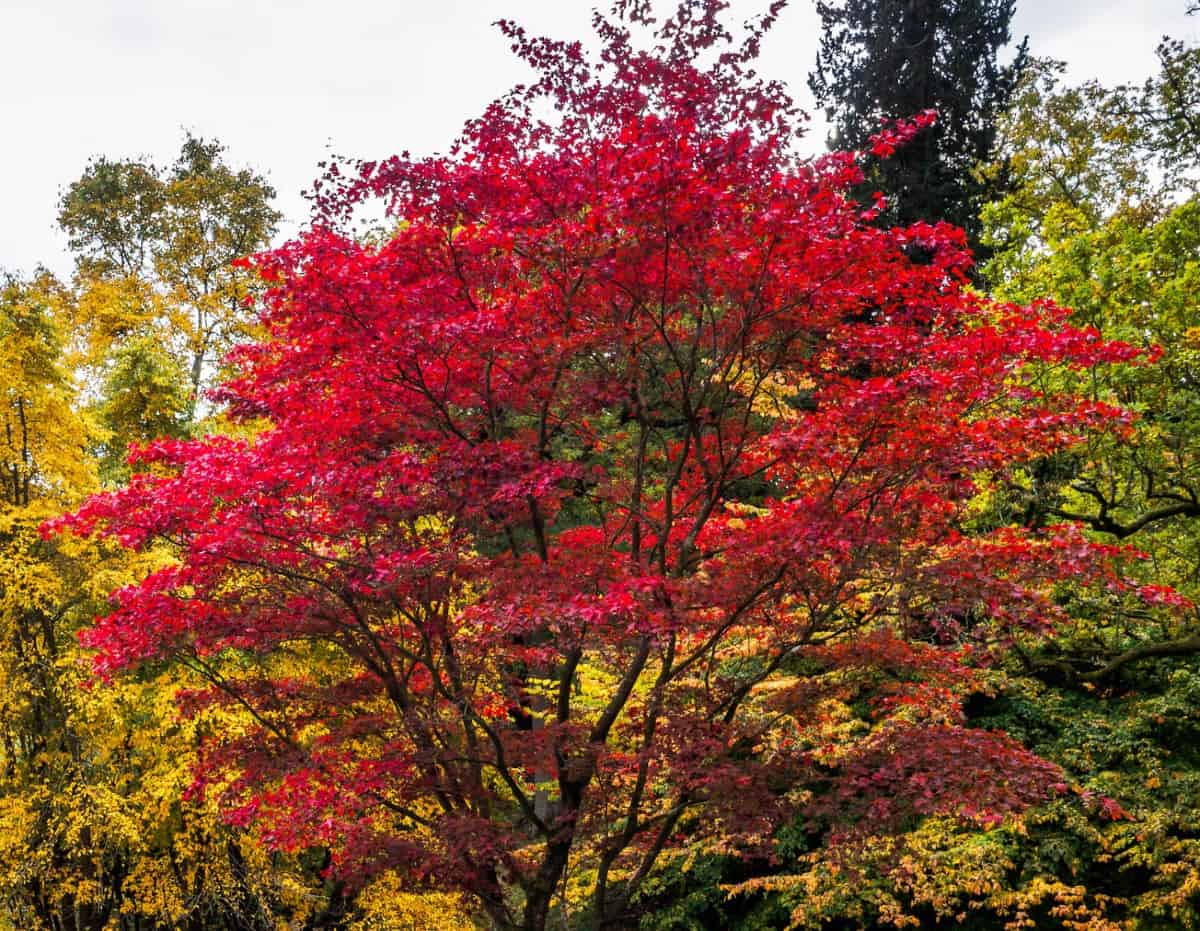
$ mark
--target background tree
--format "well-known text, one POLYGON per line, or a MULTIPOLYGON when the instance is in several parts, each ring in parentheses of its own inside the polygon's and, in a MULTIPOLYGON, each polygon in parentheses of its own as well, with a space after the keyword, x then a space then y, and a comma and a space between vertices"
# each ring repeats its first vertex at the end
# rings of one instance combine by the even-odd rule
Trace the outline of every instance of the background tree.
POLYGON ((1073 308, 1074 319, 1107 335, 1157 348, 1160 356, 1154 364, 1109 370, 1089 376, 1095 395, 1119 400, 1141 415, 1133 434, 1116 444, 1096 436, 1086 449, 1031 479, 1026 494, 1029 521, 1071 515, 1110 539, 1134 540, 1155 554, 1151 570, 1191 593, 1198 552, 1185 551, 1194 517, 1200 516, 1194 413, 1197 409, 1194 290, 1200 269, 1196 259, 1200 236, 1200 208, 1184 173, 1149 176, 1144 165, 1157 157, 1179 166, 1186 160, 1177 140, 1186 134, 1186 116, 1175 130, 1163 129, 1164 113, 1145 106, 1165 85, 1186 80, 1181 69, 1197 70, 1200 58, 1175 56, 1146 87, 1106 89, 1092 82, 1077 88, 1060 88, 1056 64, 1039 64, 1040 79, 1030 80, 1004 124, 1005 157, 1014 172, 1014 191, 986 208, 984 218, 995 255, 984 270, 997 296, 1014 301, 1045 293, 1073 308))
POLYGON ((1165 38, 1155 51, 1160 65, 1159 73, 1146 81, 1138 93, 1125 93, 1125 108, 1149 135, 1149 147, 1158 157, 1159 164, 1176 183, 1196 183, 1195 171, 1200 165, 1200 47, 1191 46, 1180 40, 1165 38), (1189 179, 1185 172, 1190 170, 1194 173, 1189 179))
POLYGON ((890 157, 871 164, 867 174, 868 183, 888 195, 890 205, 885 218, 894 223, 945 220, 966 229, 971 246, 979 246, 979 213, 984 203, 995 198, 1005 183, 1003 171, 984 175, 979 169, 992 162, 997 119, 1007 106, 1025 64, 1026 44, 1022 42, 1012 63, 1000 65, 999 50, 1009 42, 1014 0, 823 0, 816 5, 824 27, 816 63, 808 85, 831 121, 830 145, 837 149, 861 149, 884 122, 936 109, 938 123, 890 157))
MULTIPOLYGON (((175 164, 167 170, 143 161, 95 160, 63 196, 58 220, 76 254, 80 294, 78 327, 93 354, 116 338, 141 341, 141 365, 154 365, 161 381, 173 368, 182 368, 190 394, 186 411, 174 411, 173 388, 157 405, 166 417, 184 413, 184 420, 194 419, 202 390, 215 375, 217 364, 234 345, 247 337, 249 320, 244 304, 254 279, 233 266, 234 260, 267 246, 281 216, 271 204, 275 192, 263 178, 248 169, 233 170, 224 162, 222 145, 188 135, 175 164), (173 363, 161 358, 162 348, 173 356, 173 363), (154 343, 160 346, 160 357, 152 360, 154 343)), ((120 439, 147 439, 151 434, 120 439)))

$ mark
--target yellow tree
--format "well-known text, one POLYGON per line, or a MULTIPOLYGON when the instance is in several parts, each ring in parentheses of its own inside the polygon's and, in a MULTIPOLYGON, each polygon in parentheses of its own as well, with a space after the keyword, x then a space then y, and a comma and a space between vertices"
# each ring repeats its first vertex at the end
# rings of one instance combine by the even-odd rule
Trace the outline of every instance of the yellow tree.
POLYGON ((235 259, 266 247, 281 216, 271 203, 275 192, 264 178, 249 169, 234 169, 225 162, 221 143, 186 136, 177 161, 168 169, 140 160, 113 161, 97 157, 68 189, 60 203, 59 221, 76 255, 79 298, 76 326, 85 358, 106 376, 107 350, 117 341, 140 340, 142 363, 152 361, 159 378, 170 378, 189 393, 182 420, 194 419, 202 393, 228 350, 247 335, 250 323, 243 303, 256 279, 231 265, 235 259), (149 347, 155 347, 160 358, 150 360, 149 347))
POLYGON ((88 601, 88 588, 100 568, 62 545, 41 540, 38 524, 96 487, 95 475, 84 453, 94 430, 75 408, 71 378, 61 364, 62 344, 57 312, 69 303, 67 291, 50 276, 41 272, 29 282, 8 278, 0 295, 0 417, 4 429, 0 458, 4 478, 0 500, 0 685, 0 848, 5 866, 0 877, 0 892, 13 919, 54 928, 54 917, 66 908, 93 924, 92 896, 83 890, 102 872, 99 863, 72 863, 72 848, 91 847, 90 831, 59 811, 84 759, 81 737, 73 721, 79 697, 69 661, 73 653, 68 619, 88 601), (67 874, 74 880, 69 890, 60 887, 67 874))
POLYGON ((173 711, 173 696, 187 681, 154 672, 109 691, 87 689, 88 672, 74 634, 101 608, 105 592, 135 579, 155 560, 131 560, 109 548, 43 539, 39 525, 98 487, 96 463, 89 455, 100 432, 81 404, 64 352, 63 328, 76 313, 71 293, 46 272, 25 280, 6 278, 0 291, 0 928, 101 929, 276 927, 284 914, 300 916, 327 908, 329 896, 312 874, 287 863, 277 867, 243 837, 220 825, 211 809, 178 801, 191 779, 190 765, 200 728, 214 726, 213 721, 180 721, 173 711))

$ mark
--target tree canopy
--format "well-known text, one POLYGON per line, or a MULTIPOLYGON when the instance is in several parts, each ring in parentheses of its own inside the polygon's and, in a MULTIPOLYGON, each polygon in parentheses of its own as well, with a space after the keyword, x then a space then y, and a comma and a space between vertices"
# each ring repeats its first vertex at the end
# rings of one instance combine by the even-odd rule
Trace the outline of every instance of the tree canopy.
POLYGON ((242 710, 252 722, 207 736, 195 788, 279 851, 330 848, 332 873, 352 884, 390 870, 410 884, 469 894, 497 927, 544 929, 574 905, 596 927, 627 927, 661 864, 704 852, 769 857, 778 831, 793 822, 835 858, 872 832, 897 836, 917 819, 988 827, 1072 792, 1060 769, 1001 732, 968 726, 964 706, 998 660, 1093 611, 1181 611, 1185 601, 1126 574, 1120 549, 1088 542, 1071 524, 978 527, 977 500, 1028 465, 1101 435, 1126 436, 1131 418, 1077 387, 1085 373, 1149 358, 1141 349, 1071 325, 1053 304, 992 302, 967 287, 970 258, 961 229, 924 220, 885 228, 847 192, 864 181, 864 160, 903 147, 929 123, 899 121, 871 136, 868 149, 806 162, 795 154, 791 100, 749 70, 776 7, 735 40, 711 1, 654 24, 641 4, 596 19, 602 56, 502 25, 539 80, 493 103, 445 157, 397 157, 331 173, 320 189, 319 221, 303 236, 248 263, 269 287, 259 307, 263 338, 236 351, 237 374, 218 392, 233 419, 260 426, 251 436, 153 441, 135 455, 143 470, 53 525, 139 549, 166 547, 173 560, 117 594, 115 608, 86 636, 102 676, 165 659, 208 681, 183 697, 189 710, 242 710), (340 227, 358 205, 377 197, 389 206, 397 231, 378 245, 359 242, 340 227), (630 26, 653 26, 657 48, 637 50, 630 26), (1061 597, 1068 581, 1088 598, 1061 597))

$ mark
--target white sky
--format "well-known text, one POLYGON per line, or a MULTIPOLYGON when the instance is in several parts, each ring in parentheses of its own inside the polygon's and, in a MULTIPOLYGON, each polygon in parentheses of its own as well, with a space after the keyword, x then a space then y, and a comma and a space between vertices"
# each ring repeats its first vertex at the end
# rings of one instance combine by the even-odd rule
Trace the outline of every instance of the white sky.
MULTIPOLYGON (((144 156, 164 165, 173 161, 185 130, 226 143, 232 164, 250 166, 272 180, 291 232, 308 212, 300 193, 318 173, 317 163, 332 153, 377 158, 405 149, 417 154, 446 148, 465 120, 527 73, 491 22, 500 17, 516 18, 533 33, 584 38, 594 0, 106 0, 0 0, 0 115, 5 129, 0 146, 0 268, 28 271, 40 263, 68 275, 71 263, 55 224, 57 198, 95 154, 115 159, 144 156)), ((1142 80, 1154 70, 1153 48, 1163 34, 1196 41, 1200 18, 1184 16, 1185 0, 1019 0, 1013 35, 1030 34, 1032 53, 1067 60, 1073 81, 1094 77, 1110 84, 1142 80)), ((815 55, 819 26, 812 0, 793 0, 766 41, 760 71, 787 82, 799 103, 811 106, 805 79, 815 55)), ((768 0, 731 0, 731 15, 739 21, 760 10, 768 0)), ((824 128, 814 123, 813 144, 823 143, 824 128)))

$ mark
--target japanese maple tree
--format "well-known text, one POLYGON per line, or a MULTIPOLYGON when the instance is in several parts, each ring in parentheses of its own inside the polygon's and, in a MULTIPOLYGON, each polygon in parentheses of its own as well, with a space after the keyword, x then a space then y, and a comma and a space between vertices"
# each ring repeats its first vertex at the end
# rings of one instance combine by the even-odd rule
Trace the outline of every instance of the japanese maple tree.
MULTIPOLYGON (((595 18, 601 57, 501 24, 539 79, 492 104, 445 156, 337 167, 321 182, 318 221, 298 240, 249 260, 271 287, 259 310, 267 337, 236 352, 240 375, 218 392, 231 416, 264 426, 250 439, 162 440, 134 453, 141 466, 127 488, 95 497, 63 524, 138 548, 169 544, 177 559, 115 597, 114 610, 87 635, 101 676, 153 659, 172 659, 202 672, 212 690, 180 696, 190 710, 218 702, 243 707, 256 725, 211 737, 195 789, 220 793, 229 817, 282 848, 330 847, 335 871, 350 879, 385 870, 471 894, 498 927, 543 928, 567 886, 599 926, 625 926, 639 890, 665 856, 709 846, 769 856, 773 829, 788 818, 807 817, 814 835, 832 838, 936 813, 991 821, 1062 790, 1056 770, 1001 734, 966 728, 960 706, 986 656, 1019 636, 1050 631, 1062 611, 1052 587, 1065 576, 1121 588, 1105 557, 1069 527, 965 535, 965 514, 984 481, 1095 429, 1120 429, 1119 411, 1036 388, 1029 367, 1085 367, 1133 358, 1133 350, 1068 326, 1053 306, 994 305, 965 287, 970 260, 958 228, 926 224, 883 230, 844 192, 863 178, 855 152, 806 161, 794 151, 796 113, 782 88, 756 78, 750 67, 779 2, 736 43, 709 0, 655 24, 640 3, 595 18), (396 223, 384 241, 364 244, 345 232, 355 208, 382 198, 396 223), (831 729, 822 709, 871 678, 871 710, 859 727, 831 729), (638 52, 630 30, 653 30, 659 45, 638 52)), ((876 155, 900 145, 933 117, 922 114, 873 138, 876 155)))

